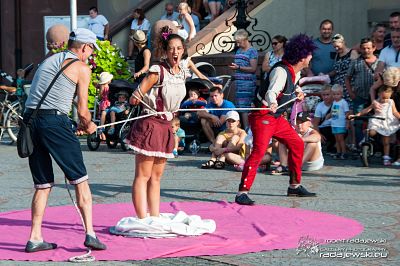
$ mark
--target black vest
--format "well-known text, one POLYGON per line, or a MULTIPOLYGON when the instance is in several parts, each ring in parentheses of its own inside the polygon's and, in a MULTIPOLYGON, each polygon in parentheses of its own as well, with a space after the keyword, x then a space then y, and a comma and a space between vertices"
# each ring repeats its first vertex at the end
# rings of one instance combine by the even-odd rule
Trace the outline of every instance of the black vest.
MULTIPOLYGON (((296 97, 294 93, 295 89, 295 85, 292 81, 292 74, 289 70, 287 65, 281 61, 274 64, 274 65, 269 72, 265 80, 265 86, 257 88, 256 92, 256 96, 254 101, 255 107, 259 108, 266 107, 262 100, 266 101, 265 97, 267 93, 270 83, 269 79, 271 71, 277 67, 282 67, 287 73, 286 85, 279 95, 278 94, 277 101, 279 107, 282 104, 287 102, 295 97, 296 97)), ((275 114, 272 114, 276 117, 278 117, 287 110, 294 104, 287 104, 284 108, 279 108, 275 114)))

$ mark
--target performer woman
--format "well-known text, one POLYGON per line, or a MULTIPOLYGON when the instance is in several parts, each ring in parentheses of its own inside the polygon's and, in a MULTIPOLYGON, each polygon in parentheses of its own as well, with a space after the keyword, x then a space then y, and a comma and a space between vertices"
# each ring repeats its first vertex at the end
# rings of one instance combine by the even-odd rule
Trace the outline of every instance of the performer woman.
MULTIPOLYGON (((173 158, 174 138, 171 126, 172 115, 159 115, 137 120, 132 126, 130 132, 125 142, 137 153, 135 163, 135 177, 132 186, 132 199, 137 215, 139 219, 147 217, 148 210, 150 216, 159 216, 160 198, 160 182, 165 166, 167 158, 173 158)), ((185 70, 179 65, 185 50, 184 40, 179 35, 170 33, 169 27, 165 27, 161 32, 160 40, 166 57, 166 61, 151 67, 148 74, 143 80, 137 89, 130 98, 130 103, 134 105, 138 105, 141 99, 156 111, 165 112, 172 112, 177 110, 186 93, 185 84, 185 70)), ((143 106, 144 112, 151 113, 152 111, 148 107, 143 106)))

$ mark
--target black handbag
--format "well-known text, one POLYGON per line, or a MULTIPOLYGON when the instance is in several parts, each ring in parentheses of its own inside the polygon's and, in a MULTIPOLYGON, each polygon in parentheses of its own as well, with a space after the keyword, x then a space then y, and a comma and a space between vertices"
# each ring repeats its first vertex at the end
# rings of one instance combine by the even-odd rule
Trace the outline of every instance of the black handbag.
POLYGON ((20 117, 18 122, 20 127, 17 138, 17 149, 19 157, 24 158, 29 157, 33 152, 34 148, 34 144, 32 138, 32 130, 31 128, 33 119, 35 119, 39 110, 39 109, 43 102, 45 98, 48 94, 51 88, 54 84, 57 79, 64 70, 74 62, 78 61, 78 59, 74 59, 69 62, 63 67, 61 69, 56 75, 43 95, 36 108, 30 116, 26 120, 26 124, 23 119, 20 117))
POLYGON ((25 124, 22 119, 19 119, 19 127, 20 127, 17 138, 17 148, 18 154, 20 158, 25 158, 30 156, 33 152, 34 147, 31 134, 31 127, 30 129, 31 124, 25 124))

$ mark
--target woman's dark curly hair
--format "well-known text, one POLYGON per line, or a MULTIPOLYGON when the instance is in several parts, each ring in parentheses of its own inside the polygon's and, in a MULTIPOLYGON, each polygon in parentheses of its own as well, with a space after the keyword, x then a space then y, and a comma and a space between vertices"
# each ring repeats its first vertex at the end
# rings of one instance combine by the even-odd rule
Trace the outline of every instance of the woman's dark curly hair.
POLYGON ((183 43, 181 44, 185 44, 185 42, 183 38, 180 35, 172 33, 172 30, 167 26, 163 26, 165 27, 161 28, 159 39, 160 39, 160 43, 159 41, 161 48, 165 51, 167 51, 169 41, 173 39, 178 39, 183 43))
POLYGON ((160 30, 157 35, 158 35, 154 40, 154 48, 152 55, 154 54, 155 58, 156 58, 160 59, 168 49, 168 45, 169 41, 173 39, 180 39, 185 48, 184 55, 186 54, 186 49, 184 39, 180 36, 176 34, 174 34, 169 26, 163 26, 160 30))
POLYGON ((300 34, 292 37, 286 44, 284 50, 284 54, 282 59, 286 61, 292 65, 294 65, 301 61, 302 59, 307 57, 309 55, 317 48, 312 39, 306 35, 304 34, 300 34))
POLYGON ((184 40, 180 35, 171 33, 165 40, 163 38, 163 50, 166 51, 168 50, 168 45, 169 41, 175 39, 179 39, 182 43, 184 46, 185 42, 184 40))

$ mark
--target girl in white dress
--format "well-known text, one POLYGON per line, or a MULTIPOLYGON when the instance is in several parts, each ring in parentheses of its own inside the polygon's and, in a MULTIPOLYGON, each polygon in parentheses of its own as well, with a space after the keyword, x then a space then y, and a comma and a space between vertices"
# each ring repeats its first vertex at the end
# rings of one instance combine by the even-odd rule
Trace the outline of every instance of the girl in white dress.
MULTIPOLYGON (((366 114, 373 110, 375 111, 375 116, 385 118, 385 120, 375 119, 373 118, 369 120, 368 127, 370 136, 375 136, 378 132, 378 134, 382 135, 383 147, 383 162, 385 166, 391 165, 391 159, 389 155, 390 149, 390 139, 393 134, 395 134, 400 127, 399 118, 400 120, 400 115, 396 108, 394 101, 391 98, 393 91, 392 87, 385 86, 381 86, 378 93, 379 96, 377 100, 382 108, 379 110, 373 106, 377 105, 372 104, 355 115, 358 116, 366 114)), ((353 117, 353 116, 349 116, 349 118, 353 117)))
POLYGON ((194 24, 194 22, 190 14, 190 8, 188 4, 184 2, 183 2, 179 4, 178 9, 178 10, 180 14, 178 18, 178 22, 181 27, 186 31, 188 36, 186 40, 186 41, 190 42, 195 36, 196 34, 196 30, 194 24))

